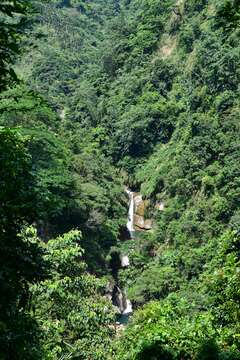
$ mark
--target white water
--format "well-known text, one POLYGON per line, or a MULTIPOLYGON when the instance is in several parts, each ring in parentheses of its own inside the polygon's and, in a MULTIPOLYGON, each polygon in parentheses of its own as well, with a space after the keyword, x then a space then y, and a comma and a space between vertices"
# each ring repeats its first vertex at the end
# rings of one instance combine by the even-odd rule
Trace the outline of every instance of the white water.
POLYGON ((132 313, 133 311, 132 305, 130 300, 127 299, 126 302, 126 306, 123 312, 122 313, 123 315, 127 315, 132 313))
POLYGON ((123 255, 121 258, 121 264, 122 268, 125 268, 129 266, 130 264, 129 257, 127 255, 123 255))
MULTIPOLYGON (((116 298, 116 303, 118 308, 121 315, 128 315, 132 314, 133 310, 132 305, 130 300, 126 298, 126 294, 124 290, 123 292, 119 287, 117 287, 116 298)), ((120 321, 121 323, 121 320, 120 321)))
POLYGON ((117 286, 117 290, 116 299, 117 305, 121 314, 123 314, 125 310, 125 302, 124 295, 120 288, 118 287, 117 286))
MULTIPOLYGON (((133 310, 131 302, 127 297, 125 292, 118 288, 118 302, 120 311, 123 316, 128 316, 133 313, 133 310)), ((129 206, 128 215, 127 228, 130 234, 131 238, 133 238, 133 233, 135 232, 134 225, 134 193, 128 189, 126 189, 126 191, 129 197, 129 206)), ((121 263, 123 268, 129 267, 130 263, 128 255, 123 255, 121 259, 121 263)))
MULTIPOLYGON (((112 300, 114 305, 118 307, 119 311, 119 315, 120 315, 118 323, 123 325, 127 323, 128 319, 128 318, 133 312, 133 308, 131 302, 127 297, 126 292, 119 287, 118 284, 118 280, 115 279, 116 281, 112 294, 112 300)), ((129 208, 128 213, 127 228, 130 234, 132 240, 133 238, 133 233, 135 232, 134 225, 134 193, 128 189, 126 188, 125 190, 129 197, 129 208)), ((126 254, 125 254, 120 257, 122 269, 126 268, 130 266, 130 260, 128 255, 126 254)))
POLYGON ((126 190, 126 191, 129 197, 129 208, 128 215, 127 228, 131 236, 132 238, 133 236, 133 232, 135 231, 134 226, 134 193, 127 189, 126 190))

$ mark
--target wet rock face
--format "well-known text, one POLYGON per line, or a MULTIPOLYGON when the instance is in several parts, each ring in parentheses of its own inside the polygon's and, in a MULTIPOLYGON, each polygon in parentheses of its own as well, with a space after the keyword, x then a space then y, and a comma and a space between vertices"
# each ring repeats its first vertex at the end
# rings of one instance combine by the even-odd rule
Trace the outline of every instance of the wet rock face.
POLYGON ((116 283, 112 289, 111 298, 113 306, 115 306, 116 310, 116 314, 117 313, 121 315, 128 315, 132 314, 133 310, 131 302, 127 297, 126 292, 120 288, 116 283))
POLYGON ((146 210, 149 204, 149 200, 144 200, 142 199, 142 195, 138 193, 134 194, 134 225, 136 228, 136 230, 150 230, 152 227, 152 220, 150 219, 145 219, 145 216, 146 210))

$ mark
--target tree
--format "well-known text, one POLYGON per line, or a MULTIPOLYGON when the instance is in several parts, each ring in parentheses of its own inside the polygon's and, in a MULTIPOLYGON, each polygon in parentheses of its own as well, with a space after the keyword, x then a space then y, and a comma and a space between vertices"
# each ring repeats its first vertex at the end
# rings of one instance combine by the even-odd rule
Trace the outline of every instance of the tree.
POLYGON ((30 316, 27 310, 29 299, 29 283, 36 281, 43 276, 43 269, 42 254, 37 243, 32 242, 29 238, 22 237, 20 233, 23 225, 34 220, 34 206, 33 179, 31 175, 31 159, 26 150, 26 140, 15 130, 6 129, 0 128, 0 185, 1 189, 0 196, 0 233, 1 243, 0 262, 1 266, 0 271, 0 291, 1 295, 0 306, 0 358, 12 360, 21 358, 28 359, 36 359, 37 337, 37 330, 36 325, 30 316))
POLYGON ((30 4, 28 0, 16 0, 12 1, 8 0, 4 0, 2 4, 0 4, 0 92, 5 89, 9 85, 17 82, 17 77, 14 70, 13 71, 12 65, 20 51, 20 44, 19 46, 20 35, 24 27, 26 18, 25 17, 27 13, 30 9, 30 4))
POLYGON ((46 252, 45 259, 50 265, 50 277, 40 283, 32 286, 32 303, 35 309, 35 315, 42 330, 42 343, 44 351, 44 359, 49 359, 53 360, 72 356, 74 358, 88 360, 100 360, 107 359, 111 351, 111 346, 110 342, 113 332, 111 325, 114 320, 114 315, 112 306, 108 299, 101 295, 106 284, 105 281, 96 278, 86 272, 86 264, 82 261, 83 251, 79 244, 81 237, 81 232, 74 230, 48 242, 45 246, 46 252))

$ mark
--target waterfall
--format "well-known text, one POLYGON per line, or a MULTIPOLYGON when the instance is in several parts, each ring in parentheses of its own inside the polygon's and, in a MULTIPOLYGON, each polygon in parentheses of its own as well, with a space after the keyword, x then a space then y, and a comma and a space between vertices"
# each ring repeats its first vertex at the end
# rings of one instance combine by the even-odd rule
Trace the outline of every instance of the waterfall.
POLYGON ((126 304, 125 303, 125 298, 123 293, 121 289, 117 286, 115 290, 115 299, 118 309, 119 307, 120 314, 123 314, 124 313, 126 304))
POLYGON ((127 228, 130 234, 131 238, 133 238, 133 233, 135 232, 134 225, 134 193, 132 192, 128 189, 126 189, 126 191, 129 197, 129 208, 128 215, 127 228))
POLYGON ((129 267, 130 263, 128 255, 123 255, 121 258, 121 264, 122 268, 126 268, 129 267))
MULTIPOLYGON (((129 315, 131 315, 133 311, 132 305, 130 300, 128 299, 127 298, 126 293, 118 288, 119 292, 118 293, 118 300, 120 304, 119 308, 121 313, 121 318, 118 320, 122 323, 126 323, 128 319, 129 315)), ((134 192, 133 192, 128 189, 126 189, 126 191, 129 197, 129 208, 128 213, 127 228, 132 239, 133 239, 133 235, 135 231, 134 226, 134 192)), ((128 255, 123 255, 121 259, 121 263, 123 269, 129 266, 130 264, 128 255)))
POLYGON ((131 302, 127 297, 125 291, 121 290, 121 288, 116 285, 115 286, 113 292, 113 304, 118 307, 119 312, 118 319, 116 323, 118 325, 122 325, 127 324, 129 317, 133 312, 133 310, 131 302))
MULTIPOLYGON (((127 269, 130 265, 130 260, 128 254, 120 254, 116 251, 111 254, 110 266, 112 270, 113 280, 114 278, 114 283, 113 288, 106 289, 107 297, 111 298, 113 305, 118 308, 118 321, 115 323, 122 326, 128 322, 129 317, 133 312, 133 308, 131 302, 127 297, 125 290, 119 284, 118 271, 121 269, 127 269)), ((129 232, 132 239, 135 239, 133 235, 135 231, 134 226, 134 213, 135 209, 134 202, 134 192, 133 192, 126 188, 125 190, 129 197, 129 206, 128 213, 127 228, 129 232)))
POLYGON ((126 303, 125 308, 122 314, 125 315, 127 315, 132 314, 133 310, 131 302, 129 299, 126 299, 126 303))

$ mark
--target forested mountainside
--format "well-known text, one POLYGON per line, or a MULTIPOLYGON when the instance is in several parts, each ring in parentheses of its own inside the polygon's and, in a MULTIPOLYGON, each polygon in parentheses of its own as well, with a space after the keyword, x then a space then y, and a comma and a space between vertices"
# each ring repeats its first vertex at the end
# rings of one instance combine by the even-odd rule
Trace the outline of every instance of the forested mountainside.
POLYGON ((0 230, 1 234, 0 273, 0 360, 56 359, 117 360, 240 360, 240 266, 239 261, 240 239, 240 170, 239 105, 240 55, 240 5, 238 0, 47 0, 43 1, 7 0, 0 4, 0 185, 0 230), (142 199, 141 216, 149 221, 147 229, 128 234, 126 226, 128 207, 127 187, 142 199), (117 322, 119 318, 113 293, 124 289, 133 306, 133 314, 123 329, 117 322), (127 255, 131 265, 123 270, 120 263, 123 254, 127 255))

